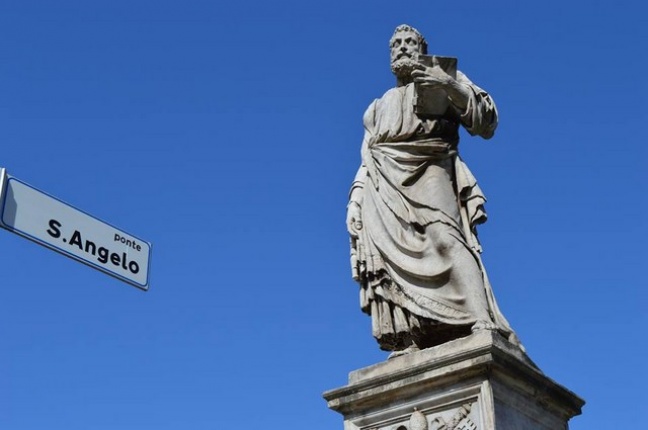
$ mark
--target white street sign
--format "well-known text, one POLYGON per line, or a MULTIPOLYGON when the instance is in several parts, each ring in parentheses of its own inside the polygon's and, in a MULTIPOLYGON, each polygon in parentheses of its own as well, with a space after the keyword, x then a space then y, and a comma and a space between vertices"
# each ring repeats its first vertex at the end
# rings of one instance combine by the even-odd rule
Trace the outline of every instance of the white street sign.
POLYGON ((148 290, 151 252, 151 244, 112 226, 37 189, 32 187, 21 181, 4 173, 4 169, 0 169, 1 190, 3 190, 0 214, 0 225, 11 231, 144 290, 148 290))

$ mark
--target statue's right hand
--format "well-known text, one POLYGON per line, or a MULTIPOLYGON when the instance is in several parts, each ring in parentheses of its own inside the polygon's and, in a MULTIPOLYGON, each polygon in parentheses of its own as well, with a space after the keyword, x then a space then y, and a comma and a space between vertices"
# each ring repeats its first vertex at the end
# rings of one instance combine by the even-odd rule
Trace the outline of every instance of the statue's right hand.
POLYGON ((357 238, 360 230, 362 230, 363 226, 361 216, 361 209, 359 204, 355 202, 350 202, 347 211, 347 220, 346 218, 347 228, 349 233, 353 238, 357 238))
POLYGON ((412 71, 411 75, 415 83, 419 83, 432 88, 445 88, 449 86, 454 79, 449 75, 439 66, 427 67, 421 64, 416 64, 416 68, 412 71))

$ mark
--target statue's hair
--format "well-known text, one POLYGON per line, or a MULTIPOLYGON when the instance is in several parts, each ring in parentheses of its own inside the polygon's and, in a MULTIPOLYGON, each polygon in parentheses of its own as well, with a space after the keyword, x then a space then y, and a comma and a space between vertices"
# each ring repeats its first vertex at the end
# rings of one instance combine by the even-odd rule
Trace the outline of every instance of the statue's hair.
POLYGON ((421 48, 421 53, 425 55, 427 54, 427 42, 423 36, 418 30, 411 26, 406 24, 402 24, 397 26, 391 38, 389 43, 391 48, 394 36, 398 33, 406 31, 413 32, 417 36, 419 44, 421 48))

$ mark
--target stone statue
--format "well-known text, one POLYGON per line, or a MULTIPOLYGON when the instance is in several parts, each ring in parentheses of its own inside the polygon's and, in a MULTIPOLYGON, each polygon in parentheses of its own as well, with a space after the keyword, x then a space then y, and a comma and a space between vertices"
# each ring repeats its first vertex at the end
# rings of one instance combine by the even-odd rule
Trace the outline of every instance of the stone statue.
POLYGON ((347 214, 347 227, 351 237, 351 257, 353 276, 360 284, 361 309, 372 317, 372 331, 381 348, 397 355, 440 344, 478 330, 496 330, 519 345, 513 332, 498 308, 480 258, 480 249, 475 226, 486 221, 485 198, 474 177, 457 153, 460 124, 470 133, 488 139, 493 136, 498 120, 496 107, 490 96, 456 69, 456 59, 427 56, 427 42, 417 30, 407 25, 397 27, 390 41, 391 67, 398 84, 369 106, 363 118, 365 132, 361 150, 362 162, 351 188, 347 214))

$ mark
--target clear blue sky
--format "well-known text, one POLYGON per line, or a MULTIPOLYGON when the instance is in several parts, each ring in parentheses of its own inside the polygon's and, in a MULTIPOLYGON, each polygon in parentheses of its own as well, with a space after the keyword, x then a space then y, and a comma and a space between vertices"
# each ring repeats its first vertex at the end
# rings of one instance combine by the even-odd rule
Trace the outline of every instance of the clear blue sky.
POLYGON ((648 8, 643 1, 481 1, 449 2, 325 1, 23 1, 0 4, 0 164, 13 175, 153 243, 152 289, 145 293, 5 231, 0 231, 0 428, 9 430, 278 429, 342 430, 342 417, 326 408, 321 392, 346 384, 347 372, 386 359, 370 335, 370 321, 358 308, 357 287, 350 278, 347 235, 344 224, 347 191, 358 165, 364 108, 395 83, 388 65, 388 40, 395 25, 408 22, 426 34, 432 53, 458 57, 461 70, 493 95, 500 111, 500 126, 492 141, 463 137, 462 154, 488 196, 489 222, 480 229, 486 264, 501 308, 544 373, 588 400, 583 415, 572 420, 571 429, 634 428, 647 420, 645 358, 648 293, 646 269, 648 158, 646 135, 648 8))

